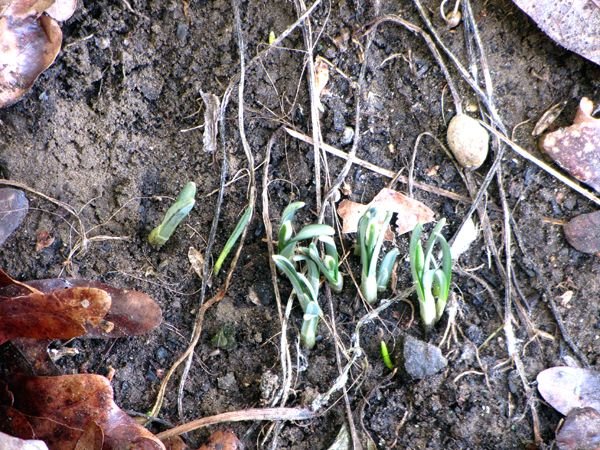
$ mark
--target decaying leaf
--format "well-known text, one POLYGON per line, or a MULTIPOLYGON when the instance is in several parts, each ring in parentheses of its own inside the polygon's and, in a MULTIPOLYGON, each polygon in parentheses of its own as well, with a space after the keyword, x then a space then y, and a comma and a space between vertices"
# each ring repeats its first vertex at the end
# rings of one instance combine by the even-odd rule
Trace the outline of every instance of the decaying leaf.
POLYGON ((53 244, 55 240, 53 236, 46 230, 39 230, 36 234, 36 241, 35 252, 39 252, 46 248, 47 248, 53 244))
POLYGON ((452 260, 455 261, 464 253, 469 249, 473 242, 477 240, 479 233, 479 228, 471 218, 469 218, 460 229, 457 234, 455 239, 451 246, 451 250, 452 260))
POLYGON ((569 367, 554 367, 545 370, 538 374, 537 379, 538 385, 538 389, 543 398, 554 408, 562 414, 567 415, 572 410, 576 408, 583 408, 590 407, 600 411, 600 372, 594 370, 588 369, 569 367))
POLYGON ((329 80, 329 66, 327 62, 321 57, 316 57, 314 68, 315 72, 315 87, 316 93, 319 99, 323 94, 325 88, 329 80))
POLYGON ((397 214, 396 223, 396 232, 400 235, 413 230, 417 223, 427 223, 432 221, 434 217, 433 211, 424 204, 401 193, 388 188, 384 188, 378 193, 368 205, 362 204, 347 200, 342 200, 339 205, 337 211, 343 221, 342 233, 352 233, 357 231, 358 226, 358 222, 364 213, 371 207, 377 207, 397 214))
POLYGON ((600 210, 592 213, 582 214, 571 219, 564 227, 565 236, 570 245, 579 251, 586 253, 595 254, 600 252, 600 210))
POLYGON ((544 151, 557 163, 576 178, 600 192, 600 119, 593 118, 593 102, 584 96, 580 102, 575 118, 572 125, 548 134, 543 137, 540 143, 544 151))
POLYGON ((594 409, 589 407, 585 408, 576 408, 569 413, 556 437, 556 444, 560 450, 596 450, 600 449, 600 413, 594 409))
POLYGON ((539 120, 537 121, 531 134, 535 137, 539 136, 546 131, 551 124, 555 121, 562 112, 567 105, 567 101, 565 100, 555 104, 543 113, 539 120))
MULTIPOLYGON (((0 188, 0 245, 2 245, 5 241, 19 226, 28 212, 29 204, 24 192, 13 188, 0 188)), ((0 85, 0 96, 2 95, 0 85)))
POLYGON ((198 448, 198 450, 243 450, 244 446, 233 432, 228 430, 218 430, 211 434, 207 443, 198 448))
POLYGON ((211 93, 200 91, 201 96, 205 105, 204 120, 203 147, 205 153, 214 153, 218 146, 217 138, 218 132, 218 118, 220 107, 220 101, 219 97, 211 93))
POLYGON ((600 65, 600 35, 598 31, 600 27, 600 3, 596 0, 513 0, 522 10, 530 16, 545 33, 562 46, 600 65))
POLYGON ((86 337, 105 338, 111 338, 138 335, 143 334, 157 327, 162 322, 162 315, 160 307, 147 295, 138 291, 117 288, 100 282, 78 279, 52 279, 28 281, 27 283, 18 283, 0 270, 0 296, 8 297, 12 296, 23 295, 27 294, 27 286, 47 294, 75 288, 88 288, 106 292, 111 299, 110 308, 104 319, 114 325, 109 330, 100 323, 95 326, 87 328, 86 337))
POLYGON ((48 448, 44 442, 39 440, 25 440, 13 437, 6 434, 0 432, 0 447, 4 450, 48 450, 48 448))
MULTIPOLYGON (((157 438, 122 411, 113 401, 113 391, 108 380, 103 376, 91 374, 80 374, 51 377, 31 377, 17 376, 8 383, 8 389, 14 400, 0 411, 0 422, 6 422, 6 412, 17 411, 25 416, 36 437, 44 441, 52 449, 80 448, 88 450, 121 449, 164 450, 164 446, 157 438)), ((16 437, 27 438, 15 433, 16 437)))
POLYGON ((11 0, 3 3, 0 7, 0 70, 0 108, 8 106, 19 100, 30 88, 39 75, 53 63, 60 49, 62 40, 62 32, 58 24, 52 17, 58 20, 65 20, 72 15, 76 6, 76 0, 11 0), (49 15, 41 15, 45 10, 49 15))
POLYGON ((68 339, 85 334, 88 328, 100 326, 111 305, 111 296, 104 290, 86 287, 77 287, 48 293, 34 292, 24 295, 13 297, 0 297, 0 343, 22 337, 40 339, 68 339))

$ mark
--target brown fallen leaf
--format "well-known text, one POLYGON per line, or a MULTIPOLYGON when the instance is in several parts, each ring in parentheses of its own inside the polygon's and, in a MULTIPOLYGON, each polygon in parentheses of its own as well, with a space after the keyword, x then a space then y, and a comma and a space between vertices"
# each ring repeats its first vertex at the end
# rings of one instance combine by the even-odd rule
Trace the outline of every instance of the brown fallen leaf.
POLYGON ((600 372, 594 370, 570 367, 553 367, 540 372, 537 377, 538 389, 543 398, 555 409, 566 416, 572 409, 590 407, 600 411, 600 372))
POLYGON ((5 0, 0 5, 0 65, 0 108, 8 106, 19 100, 30 88, 39 75, 53 63, 60 49, 62 40, 62 32, 58 24, 54 19, 65 20, 73 14, 76 6, 76 0, 5 0), (45 10, 49 15, 41 15, 45 10))
POLYGON ((587 98, 583 97, 580 102, 575 118, 571 126, 555 131, 544 136, 540 143, 544 151, 558 164, 573 176, 600 192, 600 119, 593 118, 593 102, 587 98))
POLYGON ((162 315, 160 307, 147 295, 138 291, 117 288, 100 282, 80 279, 50 279, 29 281, 25 283, 17 282, 0 269, 0 296, 10 296, 23 295, 27 292, 26 288, 32 288, 44 293, 48 293, 73 288, 90 288, 105 291, 111 298, 111 306, 104 320, 115 325, 110 329, 100 326, 88 327, 86 337, 101 338, 110 338, 130 336, 144 334, 157 327, 162 322, 162 315))
POLYGON ((35 252, 39 252, 44 249, 47 248, 53 244, 55 240, 53 236, 46 230, 39 230, 36 234, 36 241, 35 252))
POLYGON ((434 215, 433 211, 424 204, 401 193, 388 188, 384 188, 376 195, 370 203, 366 205, 346 200, 342 200, 339 205, 337 211, 343 221, 342 233, 349 233, 356 232, 358 227, 358 223, 363 214, 371 207, 377 207, 397 214, 396 221, 396 231, 398 235, 406 233, 413 230, 417 223, 427 223, 433 221, 434 215))
POLYGON ((0 297, 0 344, 15 338, 56 339, 67 339, 85 334, 88 328, 107 324, 103 320, 111 305, 111 297, 106 291, 94 288, 84 287, 77 287, 48 293, 35 292, 15 297, 0 297))
MULTIPOLYGON (((42 440, 52 449, 72 449, 79 445, 87 450, 133 449, 148 450, 165 450, 164 445, 151 433, 122 411, 113 401, 113 391, 108 380, 100 375, 88 374, 48 377, 34 377, 16 376, 8 384, 10 392, 14 397, 14 402, 10 409, 17 410, 26 416, 37 438, 42 440), (103 443, 99 447, 100 437, 98 429, 103 433, 103 443)), ((5 421, 6 417, 0 417, 1 422, 5 421)))
POLYGON ((600 413, 591 407, 573 409, 567 416, 556 437, 556 444, 560 450, 600 450, 600 413))
POLYGON ((212 433, 209 438, 207 443, 199 447, 198 450, 243 450, 244 448, 242 443, 232 431, 228 430, 219 430, 212 433))

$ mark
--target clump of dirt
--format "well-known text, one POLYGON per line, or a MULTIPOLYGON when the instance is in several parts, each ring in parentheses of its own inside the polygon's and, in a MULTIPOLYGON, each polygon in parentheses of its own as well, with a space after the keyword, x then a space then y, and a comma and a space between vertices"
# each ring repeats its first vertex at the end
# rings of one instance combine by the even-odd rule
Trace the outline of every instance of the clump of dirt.
MULTIPOLYGON (((0 163, 4 175, 75 207, 90 238, 86 251, 70 255, 82 235, 71 215, 40 198, 29 194, 30 212, 24 223, 0 250, 1 267, 20 280, 66 276, 84 277, 146 292, 162 306, 165 323, 150 335, 109 341, 77 340, 64 344, 80 350, 80 354, 59 361, 64 372, 106 373, 109 367, 116 369, 113 385, 116 403, 129 412, 144 412, 152 405, 163 374, 187 347, 199 304, 200 281, 187 258, 189 246, 205 251, 220 184, 222 155, 203 152, 201 90, 221 96, 240 69, 233 8, 228 1, 181 1, 117 2, 85 1, 63 28, 64 42, 61 54, 20 103, 0 111, 0 163), (188 180, 198 184, 197 204, 187 220, 160 250, 153 249, 145 239, 188 180), (36 253, 36 232, 47 231, 55 242, 36 253)), ((321 417, 304 423, 283 423, 277 448, 328 448, 347 419, 347 405, 354 413, 354 426, 382 448, 520 448, 534 441, 530 403, 515 367, 509 362, 503 333, 504 283, 481 236, 458 264, 453 283, 458 296, 457 335, 441 347, 449 365, 442 373, 416 381, 401 371, 391 378, 379 357, 380 332, 391 347, 393 360, 401 362, 403 338, 408 335, 439 345, 447 318, 426 337, 410 304, 398 301, 361 329, 360 343, 367 359, 352 368, 343 398, 338 391, 321 417)), ((330 62, 330 78, 321 98, 320 124, 324 141, 347 152, 351 150, 359 74, 366 60, 357 156, 391 172, 407 171, 417 136, 425 131, 442 140, 454 110, 443 75, 422 39, 395 24, 383 23, 367 37, 359 35, 376 15, 395 14, 422 25, 412 2, 382 5, 378 13, 368 4, 344 1, 319 5, 311 15, 315 54, 330 62)), ((551 299, 567 331, 591 365, 598 364, 600 313, 599 259, 568 246, 561 225, 576 215, 593 211, 593 204, 507 149, 501 171, 514 233, 512 270, 519 290, 515 295, 536 330, 529 334, 515 309, 517 337, 526 378, 531 384, 540 370, 575 358, 563 339, 550 305, 551 299), (561 304, 559 296, 569 290, 575 295, 561 304)), ((184 390, 182 416, 177 412, 177 383, 172 381, 160 417, 172 424, 227 411, 265 405, 264 376, 280 372, 280 316, 274 298, 260 199, 232 284, 225 298, 206 314, 203 334, 184 390), (225 326, 233 330, 235 343, 231 349, 215 349, 210 339, 225 326)), ((535 152, 530 130, 545 110, 562 99, 569 102, 557 125, 569 124, 581 96, 600 99, 600 68, 554 45, 509 0, 473 5, 491 69, 498 111, 517 142, 535 152)), ((269 140, 282 123, 312 136, 310 99, 306 82, 305 47, 302 32, 297 29, 245 73, 245 132, 256 161, 259 190, 269 140)), ((323 322, 315 349, 307 353, 295 345, 302 317, 297 306, 291 312, 288 332, 294 375, 287 406, 306 404, 330 388, 351 356, 340 351, 336 338, 347 348, 357 322, 368 312, 348 276, 343 293, 320 299, 329 325, 335 319, 337 338, 323 322)), ((314 149, 280 131, 271 150, 268 174, 269 215, 275 226, 281 212, 290 201, 301 200, 309 204, 297 218, 303 223, 315 222, 314 149)), ((238 134, 236 100, 229 105, 221 137, 230 167, 215 246, 209 258, 216 258, 248 202, 246 162, 238 134)), ((266 48, 271 30, 278 37, 299 17, 288 2, 256 2, 243 5, 241 13, 247 61, 266 48)), ((416 156, 414 180, 470 197, 457 170, 434 139, 424 138, 416 156)), ((340 197, 367 204, 390 180, 356 164, 351 167, 340 197)), ((415 188, 413 196, 447 219, 449 236, 455 233, 470 205, 415 188)), ((494 243, 501 249, 503 219, 498 186, 493 182, 485 198, 494 243)), ((464 56, 461 28, 449 30, 435 13, 440 4, 426 1, 442 38, 457 55, 464 56)), ((551 442, 560 415, 535 401, 541 439, 551 442)), ((393 242, 401 250, 397 284, 399 291, 411 285, 406 235, 393 242)), ((253 448, 266 431, 258 425, 239 424, 231 426, 253 448)), ((320 165, 332 180, 339 174, 345 161, 330 155, 320 165)), ((477 100, 465 84, 458 87, 465 106, 477 110, 477 100)), ((479 185, 490 167, 490 158, 471 178, 479 185)), ((214 294, 225 281, 223 274, 211 279, 208 294, 214 294)), ((192 443, 208 435, 208 430, 189 434, 192 443)), ((341 238, 346 251, 351 251, 352 235, 341 238)), ((290 291, 283 278, 279 283, 285 300, 290 291)), ((350 268, 359 276, 357 261, 349 254, 350 268)))

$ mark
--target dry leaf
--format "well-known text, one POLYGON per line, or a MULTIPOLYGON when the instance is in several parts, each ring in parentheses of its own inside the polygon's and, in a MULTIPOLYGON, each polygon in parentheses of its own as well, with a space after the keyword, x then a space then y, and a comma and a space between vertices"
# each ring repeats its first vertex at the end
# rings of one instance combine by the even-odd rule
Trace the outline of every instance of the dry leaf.
POLYGON ((452 260, 455 261, 464 253, 469 249, 473 242, 477 240, 479 233, 478 227, 472 219, 473 218, 469 218, 460 229, 457 234, 455 239, 451 246, 451 250, 452 260))
POLYGON ((201 96, 205 105, 204 120, 203 145, 204 152, 209 153, 214 153, 218 146, 217 136, 218 134, 218 118, 220 107, 220 98, 214 94, 200 91, 201 96))
POLYGON ((325 60, 321 57, 317 57, 314 64, 315 72, 315 89, 318 97, 321 97, 327 84, 329 80, 329 66, 325 60))
POLYGON ((337 211, 343 221, 342 233, 349 233, 356 232, 358 227, 358 223, 363 214, 371 207, 377 207, 390 212, 397 213, 396 222, 396 231, 398 235, 406 233, 413 230, 417 223, 427 223, 432 221, 434 217, 433 211, 425 205, 417 200, 408 197, 401 193, 387 188, 383 188, 368 205, 365 205, 347 200, 343 200, 339 205, 337 211))
POLYGON ((214 432, 211 434, 207 443, 198 448, 198 450, 243 450, 244 446, 233 432, 228 430, 220 431, 220 430, 214 432))
POLYGON ((36 241, 35 252, 39 252, 44 249, 47 248, 53 244, 55 240, 53 236, 46 230, 41 230, 36 233, 36 241))
POLYGON ((204 258, 201 252, 194 248, 195 247, 190 247, 188 251, 188 259, 192 268, 197 275, 202 281, 203 278, 203 274, 204 258))
POLYGON ((592 101, 584 97, 580 102, 575 118, 572 125, 548 134, 543 137, 540 143, 545 152, 557 163, 573 176, 600 192, 600 120, 592 117, 593 107, 592 101))
POLYGON ((97 327, 101 324, 111 305, 111 296, 103 290, 86 287, 77 287, 53 292, 46 294, 37 292, 15 297, 0 297, 0 344, 15 338, 22 337, 40 339, 67 339, 80 336, 86 332, 88 328, 97 327))
POLYGON ((30 88, 39 75, 53 63, 60 49, 62 40, 62 33, 60 28, 54 20, 48 16, 44 15, 38 18, 34 16, 27 17, 21 20, 16 20, 10 16, 0 16, 0 46, 2 50, 0 54, 0 108, 8 106, 19 100, 30 88))
POLYGON ((106 338, 123 337, 144 334, 157 327, 162 322, 162 315, 160 307, 147 295, 138 291, 117 288, 100 282, 78 279, 52 279, 28 281, 27 283, 20 283, 10 277, 0 270, 0 296, 8 297, 27 294, 27 289, 33 288, 47 294, 73 288, 90 288, 106 292, 112 298, 110 309, 106 315, 105 320, 113 324, 112 328, 108 329, 102 326, 88 327, 85 337, 106 338))
MULTIPOLYGON (((24 192, 13 188, 0 188, 0 245, 2 245, 5 241, 19 226, 28 212, 29 204, 24 192)), ((2 95, 0 90, 0 97, 2 95)))
POLYGON ((513 0, 517 5, 532 18, 543 31, 555 41, 567 49, 577 53, 595 63, 600 65, 600 35, 598 31, 600 27, 600 2, 596 0, 513 0))
POLYGON ((537 377, 538 389, 543 398, 554 408, 562 414, 567 415, 572 409, 590 407, 600 411, 600 372, 589 369, 576 368, 572 367, 554 367, 542 371, 537 377))
MULTIPOLYGON (((44 441, 51 449, 74 448, 77 444, 87 445, 86 450, 117 449, 164 450, 164 446, 156 437, 121 410, 113 401, 113 391, 108 380, 102 376, 90 374, 81 374, 50 377, 29 377, 17 376, 8 383, 9 392, 14 398, 14 403, 0 412, 17 411, 25 415, 36 437, 44 441), (99 435, 98 427, 103 435, 103 445, 98 447, 99 435)), ((7 421, 5 415, 1 421, 7 421)))

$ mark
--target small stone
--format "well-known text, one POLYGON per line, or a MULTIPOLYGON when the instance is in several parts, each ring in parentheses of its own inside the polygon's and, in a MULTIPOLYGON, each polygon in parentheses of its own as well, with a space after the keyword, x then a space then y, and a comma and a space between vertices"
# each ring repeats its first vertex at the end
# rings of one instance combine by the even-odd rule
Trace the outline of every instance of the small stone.
POLYGON ((593 408, 589 407, 577 408, 570 411, 556 437, 556 441, 557 445, 560 450, 597 450, 600 446, 600 413, 593 408))
POLYGON ((353 141, 354 135, 354 130, 352 127, 346 126, 344 129, 342 137, 340 141, 342 145, 346 145, 351 143, 353 141))
POLYGON ((217 382, 219 389, 221 389, 226 391, 230 391, 233 390, 237 388, 237 382, 232 372, 228 372, 225 376, 217 378, 217 382))
POLYGON ((407 336, 404 343, 404 367, 407 373, 414 379, 423 379, 431 376, 439 372, 447 366, 447 359, 442 355, 441 350, 437 347, 409 336, 407 336))
POLYGON ((568 222, 564 227, 565 236, 570 245, 579 251, 584 253, 595 254, 600 252, 600 210, 592 213, 584 214, 575 217, 568 222))

